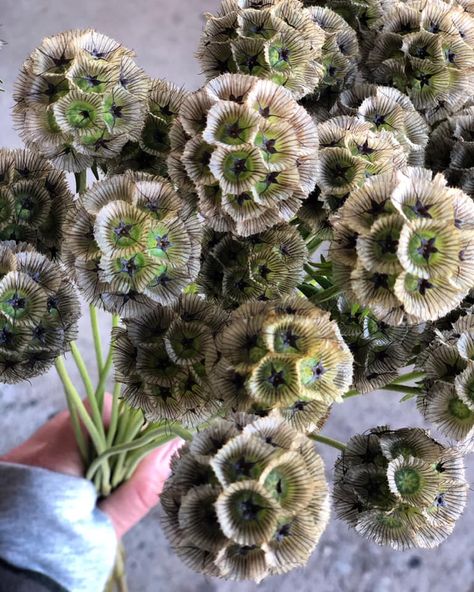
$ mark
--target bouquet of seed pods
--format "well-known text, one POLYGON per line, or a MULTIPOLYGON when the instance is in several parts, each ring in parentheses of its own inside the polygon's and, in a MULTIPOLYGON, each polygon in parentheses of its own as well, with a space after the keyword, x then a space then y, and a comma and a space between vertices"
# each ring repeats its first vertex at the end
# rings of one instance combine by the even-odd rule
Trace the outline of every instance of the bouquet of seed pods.
POLYGON ((0 380, 9 384, 31 379, 55 365, 64 388, 75 432, 91 479, 104 497, 130 477, 143 455, 178 434, 187 441, 172 461, 172 472, 162 496, 162 526, 173 549, 190 568, 218 578, 258 581, 305 565, 329 521, 330 509, 363 537, 395 549, 436 547, 451 534, 468 498, 463 458, 474 450, 474 4, 473 0, 223 0, 217 14, 208 14, 196 56, 207 79, 203 88, 188 92, 164 80, 153 80, 136 64, 133 51, 92 29, 67 31, 43 40, 25 61, 14 90, 14 120, 26 148, 0 150, 0 380), (396 390, 416 400, 418 410, 438 433, 412 427, 371 426, 345 443, 324 437, 324 427, 334 405, 378 389, 396 390), (94 387, 76 342, 80 297, 89 304, 100 379, 94 387), (331 494, 315 441, 339 448, 331 494), (98 308, 111 314, 110 351, 103 357, 98 328, 98 308), (102 423, 105 387, 112 370, 115 382, 110 426, 102 423), (63 362, 70 351, 84 383, 74 385, 63 362), (76 173, 75 196, 66 182, 65 172, 76 173), (97 179, 87 187, 87 170, 97 179))

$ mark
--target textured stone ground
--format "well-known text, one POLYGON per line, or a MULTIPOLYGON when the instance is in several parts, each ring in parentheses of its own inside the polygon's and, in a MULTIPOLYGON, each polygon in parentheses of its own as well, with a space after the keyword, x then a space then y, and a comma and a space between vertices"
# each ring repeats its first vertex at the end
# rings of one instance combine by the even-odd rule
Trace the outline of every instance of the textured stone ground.
MULTIPOLYGON (((366 542, 337 520, 332 520, 307 568, 277 579, 268 580, 260 586, 213 581, 188 571, 171 552, 160 530, 158 522, 159 510, 154 512, 126 537, 130 592, 289 592, 295 590, 301 592, 474 592, 474 552, 472 541, 474 522, 474 498, 469 506, 451 538, 436 551, 393 552, 366 542)), ((9 113, 11 90, 19 65, 43 36, 71 28, 93 26, 138 51, 139 62, 152 76, 170 79, 193 90, 200 85, 199 67, 193 58, 202 22, 200 12, 215 10, 218 0, 47 0, 0 0, 0 21, 3 25, 0 36, 10 43, 0 54, 0 79, 4 79, 5 93, 0 93, 0 146, 19 146, 20 142, 12 128, 9 113)), ((63 395, 53 372, 27 385, 0 388, 0 453, 24 439, 49 416, 64 406, 63 395)), ((335 409, 326 429, 327 434, 344 440, 354 433, 386 422, 396 427, 422 424, 413 404, 398 405, 400 394, 374 393, 363 398, 350 400, 335 409)), ((94 364, 87 321, 83 318, 80 344, 92 369, 94 364)), ((323 453, 329 471, 335 459, 334 450, 324 448, 323 453)), ((105 336, 108 330, 108 319, 104 314, 102 325, 105 336)), ((470 480, 474 478, 474 468, 471 461, 470 480)))

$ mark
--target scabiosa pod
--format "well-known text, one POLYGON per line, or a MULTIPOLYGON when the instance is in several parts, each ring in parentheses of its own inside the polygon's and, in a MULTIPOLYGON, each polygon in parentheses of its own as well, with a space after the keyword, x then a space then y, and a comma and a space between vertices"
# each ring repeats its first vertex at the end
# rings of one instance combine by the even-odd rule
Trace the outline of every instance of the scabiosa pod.
POLYGON ((329 516, 328 487, 325 479, 323 462, 310 441, 286 424, 273 418, 247 419, 243 426, 239 417, 227 420, 219 420, 202 432, 196 435, 190 444, 183 447, 172 461, 172 473, 165 485, 161 500, 164 512, 162 519, 163 528, 173 548, 187 566, 202 573, 231 580, 252 580, 259 582, 268 576, 282 574, 306 564, 328 522, 329 516))
POLYGON ((195 426, 216 415, 220 408, 220 394, 212 387, 211 377, 218 358, 216 336, 228 317, 217 305, 211 304, 196 295, 186 295, 170 306, 155 306, 153 310, 135 319, 125 319, 123 328, 116 329, 113 335, 114 349, 114 363, 117 381, 125 385, 122 396, 133 407, 141 408, 150 421, 180 422, 188 426, 195 426))
POLYGON ((126 143, 119 155, 107 163, 107 173, 123 173, 128 170, 139 171, 162 176, 168 176, 167 166, 166 162, 171 149, 170 136, 170 131, 184 99, 190 93, 167 81, 157 79, 151 81, 148 96, 148 103, 145 121, 138 140, 131 140, 126 143))
POLYGON ((79 200, 66 228, 67 248, 74 259, 74 270, 77 283, 87 301, 125 317, 133 317, 154 308, 158 304, 169 304, 177 300, 179 296, 196 278, 199 270, 200 244, 202 232, 197 216, 190 204, 181 197, 167 180, 150 174, 129 172, 122 175, 114 175, 93 185, 79 200))
POLYGON ((355 80, 358 68, 359 48, 356 31, 339 15, 328 8, 316 6, 312 6, 307 8, 314 22, 322 28, 325 34, 325 39, 322 49, 322 62, 324 70, 322 79, 312 93, 303 98, 301 104, 313 115, 319 120, 323 120, 328 116, 328 112, 341 91, 352 86, 355 80))
POLYGON ((425 149, 427 145, 429 129, 423 118, 416 110, 408 97, 395 88, 366 84, 361 84, 341 92, 331 112, 333 116, 341 115, 352 116, 371 125, 371 129, 376 132, 384 131, 393 133, 407 155, 407 164, 414 166, 423 166, 425 158, 425 149))
POLYGON ((384 16, 384 11, 383 0, 303 0, 304 5, 307 7, 317 6, 329 8, 344 18, 360 35, 363 40, 366 36, 368 31, 377 27, 381 18, 384 16))
POLYGON ((49 162, 34 152, 23 149, 12 150, 0 148, 0 241, 8 240, 30 243, 37 251, 53 259, 61 253, 64 225, 68 213, 73 207, 73 197, 69 190, 64 173, 54 169, 49 162))
POLYGON ((447 179, 449 184, 460 188, 474 199, 474 107, 470 107, 456 113, 443 122, 431 133, 426 153, 426 166, 437 172, 443 172, 447 179))
POLYGON ((405 2, 390 2, 384 17, 380 22, 380 27, 374 36, 368 38, 367 54, 365 73, 369 79, 381 84, 393 86, 410 97, 416 109, 426 117, 428 123, 432 124, 459 110, 473 94, 472 76, 474 69, 474 20, 456 3, 447 3, 440 0, 409 0, 405 2))
POLYGON ((16 85, 14 114, 18 130, 27 147, 39 152, 60 169, 73 172, 81 172, 98 160, 108 160, 119 154, 124 145, 130 140, 138 140, 145 119, 149 79, 133 60, 134 53, 110 38, 91 29, 69 31, 45 38, 24 63, 16 85))
POLYGON ((434 425, 446 436, 457 441, 468 441, 474 438, 474 318, 472 311, 452 323, 450 329, 436 332, 434 339, 430 345, 418 356, 417 366, 423 369, 426 375, 423 391, 417 398, 417 407, 427 421, 434 425))
POLYGON ((77 331, 77 322, 80 316, 80 305, 74 288, 60 265, 39 254, 29 245, 4 240, 0 246, 0 382, 11 384, 41 375, 51 367, 57 357, 63 354, 68 348, 70 342, 75 339, 77 331))
POLYGON ((340 297, 331 313, 332 318, 336 321, 343 337, 354 358, 354 373, 353 384, 355 389, 361 393, 368 393, 385 386, 398 377, 400 370, 408 365, 413 356, 413 351, 420 340, 420 327, 407 325, 395 327, 389 325, 374 316, 370 310, 355 306, 351 306, 344 297, 340 297))
POLYGON ((317 187, 320 194, 318 199, 324 202, 332 211, 340 207, 350 192, 364 185, 368 178, 380 174, 398 170, 406 166, 407 162, 406 152, 397 140, 394 134, 383 129, 374 130, 372 124, 354 117, 346 116, 337 116, 317 126, 320 145, 319 157, 317 165, 317 187))
POLYGON ((336 323, 330 320, 329 314, 316 307, 303 297, 288 297, 277 303, 267 302, 251 302, 243 305, 231 314, 230 323, 218 337, 218 348, 222 355, 214 374, 217 388, 227 408, 237 411, 265 414, 275 411, 297 429, 303 431, 313 431, 321 426, 327 418, 329 407, 334 403, 340 401, 352 382, 352 356, 341 336, 336 323))
POLYGON ((452 532, 466 505, 468 484, 465 479, 463 460, 458 450, 444 447, 430 437, 429 432, 418 428, 408 428, 393 430, 387 427, 381 427, 351 438, 335 466, 334 503, 337 516, 345 521, 361 535, 378 544, 401 550, 411 548, 434 548, 444 541, 452 532))
POLYGON ((288 89, 297 100, 314 90, 320 82, 324 72, 321 53, 326 34, 299 0, 223 0, 220 10, 216 16, 208 15, 197 56, 208 81, 224 73, 241 73, 269 80, 288 89))
POLYGON ((244 237, 261 232, 279 223, 289 221, 314 187, 318 144, 316 127, 303 107, 299 106, 286 89, 270 81, 239 74, 225 74, 211 81, 201 90, 186 97, 182 104, 178 118, 171 131, 171 143, 172 151, 168 160, 169 173, 174 182, 187 192, 191 182, 199 197, 199 211, 205 219, 207 225, 218 232, 229 231, 244 237))
POLYGON ((308 251, 304 241, 297 228, 284 223, 262 233, 244 239, 228 234, 217 234, 211 231, 207 240, 208 246, 203 252, 201 269, 197 282, 207 297, 218 300, 225 308, 234 308, 249 300, 275 300, 291 293, 304 278, 304 266, 308 259, 308 251))
POLYGON ((468 294, 474 282, 473 247, 474 205, 468 196, 458 189, 448 188, 442 175, 433 176, 430 171, 419 168, 409 168, 394 174, 377 176, 352 193, 334 218, 335 231, 330 250, 333 263, 335 280, 344 289, 349 300, 370 308, 377 318, 391 325, 414 324, 441 318, 459 305, 468 294))

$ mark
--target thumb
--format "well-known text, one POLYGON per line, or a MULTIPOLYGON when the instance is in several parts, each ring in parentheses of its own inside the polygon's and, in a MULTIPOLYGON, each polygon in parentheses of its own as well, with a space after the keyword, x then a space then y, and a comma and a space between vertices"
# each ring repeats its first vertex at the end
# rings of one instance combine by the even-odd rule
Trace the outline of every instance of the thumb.
POLYGON ((123 484, 111 495, 99 503, 99 508, 106 513, 113 523, 116 533, 119 539, 148 513, 157 503, 165 482, 170 473, 170 461, 175 451, 183 445, 183 440, 177 438, 152 452, 140 463, 131 479, 123 484))

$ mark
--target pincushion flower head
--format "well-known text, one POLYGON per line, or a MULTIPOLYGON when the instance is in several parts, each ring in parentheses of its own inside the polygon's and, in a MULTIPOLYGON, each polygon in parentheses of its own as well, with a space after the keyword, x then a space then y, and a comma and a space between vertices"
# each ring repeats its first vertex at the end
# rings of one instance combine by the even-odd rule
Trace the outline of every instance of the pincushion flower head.
POLYGON ((345 298, 340 297, 331 313, 332 319, 336 321, 343 337, 354 358, 354 371, 353 386, 359 393, 368 393, 385 386, 398 377, 401 369, 408 366, 413 356, 413 350, 420 340, 421 336, 419 327, 406 325, 395 327, 389 325, 377 318, 369 309, 365 309, 359 306, 350 305, 345 298))
POLYGON ((27 146, 39 152, 62 170, 80 172, 93 165, 95 161, 107 160, 117 155, 129 140, 138 140, 145 119, 149 79, 133 60, 134 53, 110 38, 91 29, 69 31, 45 38, 40 46, 31 54, 22 67, 14 95, 16 123, 21 136, 27 146))
POLYGON ((377 132, 383 131, 392 133, 404 150, 407 156, 407 164, 414 166, 423 166, 425 158, 425 149, 427 145, 429 129, 423 118, 416 110, 408 97, 395 88, 366 84, 359 84, 351 88, 343 91, 339 96, 331 112, 333 116, 340 115, 353 116, 359 120, 370 124, 372 131, 377 132))
POLYGON ((441 318, 459 305, 474 283, 474 202, 460 190, 447 187, 443 175, 436 175, 433 179, 431 171, 419 168, 409 168, 395 174, 377 176, 352 193, 333 220, 335 228, 331 251, 336 282, 341 284, 349 300, 370 308, 377 318, 393 325, 405 323, 414 324, 441 318))
POLYGON ((217 361, 216 335, 222 328, 227 316, 217 305, 210 304, 196 295, 187 295, 171 306, 157 306, 151 311, 136 319, 127 319, 123 328, 116 329, 114 335, 114 362, 117 380, 126 386, 122 395, 130 405, 143 409, 147 418, 152 421, 180 422, 189 426, 195 426, 215 415, 220 409, 219 392, 214 389, 211 381, 213 370, 217 361))
POLYGON ((77 334, 77 322, 80 316, 80 307, 76 293, 71 283, 60 266, 35 251, 31 246, 11 241, 2 241, 0 248, 0 382, 13 383, 29 379, 44 373, 51 367, 57 357, 64 353, 77 334))
POLYGON ((474 49, 474 20, 456 3, 447 3, 440 0, 411 0, 404 2, 390 2, 377 32, 367 49, 366 74, 370 79, 378 83, 393 86, 408 95, 417 110, 425 115, 428 123, 432 124, 457 111, 473 95, 474 49))
POLYGON ((328 522, 329 514, 328 488, 325 479, 323 462, 308 439, 295 431, 287 424, 271 418, 264 418, 253 421, 249 416, 244 423, 238 418, 227 420, 219 420, 204 431, 196 435, 190 444, 182 448, 172 462, 172 473, 160 498, 164 510, 162 523, 172 547, 187 566, 202 573, 231 580, 253 580, 258 582, 268 576, 282 574, 306 564, 328 522))
POLYGON ((426 163, 427 167, 437 172, 443 172, 447 179, 449 184, 460 188, 474 199, 474 107, 469 107, 454 114, 435 128, 431 135, 426 154, 426 163))
POLYGON ((384 426, 353 437, 337 462, 335 469, 334 502, 337 515, 364 537, 380 545, 386 545, 399 550, 411 548, 434 548, 444 541, 452 532, 465 507, 468 487, 464 473, 463 459, 457 450, 444 447, 430 437, 429 432, 416 428, 393 430, 384 426))
POLYGON ((453 323, 450 329, 443 331, 438 331, 432 343, 418 356, 417 364, 426 374, 423 391, 417 398, 417 406, 425 419, 435 426, 448 438, 458 441, 467 442, 474 439, 474 315, 470 312, 453 323))
POLYGON ((292 218, 303 200, 314 187, 318 143, 316 127, 303 107, 299 106, 286 89, 270 81, 239 74, 225 74, 209 82, 203 89, 186 97, 182 104, 178 118, 171 131, 172 151, 168 160, 169 173, 174 182, 186 192, 193 187, 199 197, 199 211, 211 228, 219 232, 230 231, 242 236, 255 234, 292 218))
POLYGON ((291 293, 304 278, 304 266, 308 259, 308 251, 304 241, 297 228, 288 224, 282 224, 264 232, 244 239, 235 237, 228 233, 223 234, 209 233, 209 247, 203 251, 201 268, 198 282, 206 296, 218 300, 225 308, 234 308, 247 301, 254 300, 275 300, 291 293))
POLYGON ((385 0, 303 0, 304 5, 309 8, 314 6, 325 7, 334 11, 346 20, 361 36, 362 41, 364 40, 368 31, 377 27, 380 19, 384 16, 384 6, 385 0))
POLYGON ((67 226, 67 248, 73 257, 77 284, 88 301, 126 317, 135 316, 153 308, 158 304, 169 304, 175 301, 186 287, 196 278, 199 270, 200 244, 202 231, 196 215, 186 200, 182 199, 169 182, 162 178, 144 173, 129 172, 122 175, 114 175, 96 183, 80 198, 67 226))
POLYGON ((166 162, 170 151, 170 131, 184 99, 188 92, 167 81, 157 79, 151 80, 148 94, 147 111, 144 124, 138 140, 131 140, 127 142, 121 151, 114 159, 107 163, 107 173, 122 173, 128 170, 139 171, 164 176, 168 175, 166 162))
POLYGON ((241 306, 231 314, 230 323, 218 336, 218 348, 221 353, 221 358, 214 373, 217 389, 226 407, 233 410, 264 414, 275 411, 297 429, 303 431, 316 430, 326 418, 330 405, 340 401, 352 382, 352 356, 341 336, 336 323, 330 320, 329 314, 316 307, 303 297, 288 297, 276 303, 268 302, 250 302, 241 306))
POLYGON ((397 170, 402 168, 406 165, 407 159, 406 153, 392 132, 384 129, 373 129, 372 123, 348 116, 337 116, 317 126, 320 145, 319 157, 317 165, 317 190, 320 194, 318 200, 323 201, 330 210, 334 210, 340 207, 350 192, 364 185, 368 179, 372 176, 397 170))
POLYGON ((296 99, 313 92, 321 81, 324 74, 324 68, 322 62, 322 48, 325 41, 325 33, 299 0, 223 0, 220 10, 216 16, 206 14, 207 20, 197 55, 208 81, 224 73, 241 73, 269 80, 288 89, 296 99))
POLYGON ((73 208, 73 197, 68 188, 64 173, 54 169, 51 164, 39 155, 31 151, 22 149, 12 150, 0 148, 0 241, 10 240, 29 243, 38 251, 51 258, 55 258, 62 249, 64 224, 68 213, 73 208))

